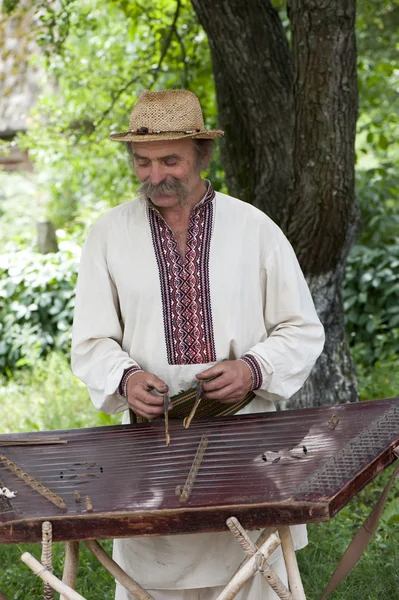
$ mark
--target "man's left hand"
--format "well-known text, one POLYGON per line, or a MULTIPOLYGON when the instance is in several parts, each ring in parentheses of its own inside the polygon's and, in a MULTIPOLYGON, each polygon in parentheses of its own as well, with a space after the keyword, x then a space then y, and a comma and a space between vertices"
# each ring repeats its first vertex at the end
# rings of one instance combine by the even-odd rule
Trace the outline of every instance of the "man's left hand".
POLYGON ((197 375, 197 379, 203 382, 203 398, 210 400, 217 400, 222 403, 231 404, 244 400, 248 393, 252 387, 252 374, 250 369, 244 361, 238 360, 232 360, 219 363, 197 375), (205 381, 211 379, 213 381, 205 381))

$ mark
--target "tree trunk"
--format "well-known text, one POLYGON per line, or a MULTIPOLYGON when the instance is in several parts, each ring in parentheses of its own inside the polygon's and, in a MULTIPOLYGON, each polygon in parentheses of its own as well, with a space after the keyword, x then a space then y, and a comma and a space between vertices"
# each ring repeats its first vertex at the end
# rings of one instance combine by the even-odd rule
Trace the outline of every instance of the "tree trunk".
POLYGON ((226 132, 223 156, 229 191, 235 196, 251 203, 267 213, 285 232, 293 245, 312 292, 318 313, 326 329, 326 346, 310 377, 302 389, 287 403, 291 407, 337 403, 357 400, 357 391, 353 365, 345 339, 341 291, 347 255, 355 235, 356 215, 354 196, 354 144, 357 107, 355 34, 354 30, 355 0, 293 0, 290 9, 293 45, 293 75, 288 43, 276 11, 268 0, 191 0, 195 10, 208 36, 212 56, 221 126, 226 132))
POLYGON ((43 254, 52 253, 58 252, 58 246, 57 242, 56 231, 54 225, 51 221, 42 221, 37 224, 37 235, 38 233, 37 241, 38 249, 39 253, 43 254))
POLYGON ((292 192, 293 173, 290 148, 293 121, 292 116, 292 82, 291 61, 288 43, 277 12, 268 0, 191 0, 195 10, 208 36, 211 52, 216 87, 220 125, 227 135, 222 148, 224 166, 230 194, 257 206, 277 222, 281 222, 281 216, 292 192))
POLYGON ((294 80, 294 108, 295 120, 293 142, 294 191, 288 202, 286 229, 308 281, 318 312, 326 331, 326 344, 323 354, 302 390, 290 401, 290 405, 308 406, 312 402, 317 405, 357 400, 357 388, 353 365, 345 337, 343 302, 341 293, 347 256, 355 236, 357 221, 354 186, 354 174, 357 97, 355 25, 355 0, 292 0, 289 13, 292 26, 292 45, 294 80))

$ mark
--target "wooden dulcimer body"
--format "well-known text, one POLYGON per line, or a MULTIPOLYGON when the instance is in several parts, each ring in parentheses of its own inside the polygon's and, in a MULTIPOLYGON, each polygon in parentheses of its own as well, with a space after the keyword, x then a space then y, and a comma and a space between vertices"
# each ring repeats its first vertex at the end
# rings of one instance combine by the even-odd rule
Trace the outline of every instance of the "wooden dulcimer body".
POLYGON ((171 444, 166 448, 163 421, 143 424, 0 436, 0 487, 6 487, 15 497, 0 496, 0 543, 41 541, 41 522, 52 521, 54 541, 173 534, 225 530, 227 517, 236 516, 247 530, 275 525, 316 522, 330 519, 364 486, 395 460, 393 450, 399 441, 399 398, 302 410, 194 420, 188 430, 184 429, 180 421, 172 421, 169 426, 171 444))

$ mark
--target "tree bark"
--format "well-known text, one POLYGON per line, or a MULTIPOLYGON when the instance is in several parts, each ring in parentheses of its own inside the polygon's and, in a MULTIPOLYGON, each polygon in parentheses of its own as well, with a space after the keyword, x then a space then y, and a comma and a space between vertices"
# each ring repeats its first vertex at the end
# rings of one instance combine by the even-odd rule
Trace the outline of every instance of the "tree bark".
POLYGON ((294 191, 288 202, 286 229, 308 281, 318 312, 326 331, 326 342, 324 352, 302 390, 290 401, 290 405, 307 406, 312 402, 317 405, 357 400, 356 377, 345 334, 342 288, 347 257, 355 236, 358 217, 355 203, 354 174, 357 107, 356 47, 355 36, 355 0, 292 0, 289 13, 292 27, 293 82, 295 119, 293 141, 294 191))
POLYGON ((354 197, 354 145, 357 108, 355 29, 355 0, 292 0, 289 14, 292 25, 292 59, 278 14, 268 0, 192 0, 193 7, 208 36, 212 57, 218 102, 220 125, 226 131, 223 159, 230 194, 253 204, 268 214, 285 232, 293 245, 311 290, 318 312, 326 331, 325 349, 304 387, 288 403, 289 407, 308 406, 357 400, 356 378, 345 336, 341 291, 347 255, 355 235, 357 216, 354 197))
POLYGON ((281 222, 281 216, 287 204, 287 198, 291 195, 293 174, 291 157, 292 109, 292 82, 291 61, 288 43, 277 12, 268 0, 192 0, 195 11, 208 36, 211 52, 216 87, 220 125, 226 134, 222 149, 223 161, 230 194, 257 206, 277 222, 281 222))
POLYGON ((42 221, 37 224, 37 239, 38 249, 39 253, 43 254, 52 253, 58 252, 58 246, 57 242, 56 231, 54 225, 51 221, 42 221))

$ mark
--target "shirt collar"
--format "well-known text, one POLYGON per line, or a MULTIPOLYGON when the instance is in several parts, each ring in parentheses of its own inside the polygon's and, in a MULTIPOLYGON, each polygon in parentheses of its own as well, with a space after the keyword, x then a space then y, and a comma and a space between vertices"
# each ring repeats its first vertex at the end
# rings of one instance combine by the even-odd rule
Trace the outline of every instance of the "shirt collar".
POLYGON ((206 179, 203 179, 204 183, 206 187, 206 191, 202 199, 194 206, 193 210, 197 210, 201 208, 206 204, 207 204, 212 201, 215 196, 215 193, 213 189, 212 185, 210 181, 206 179))

